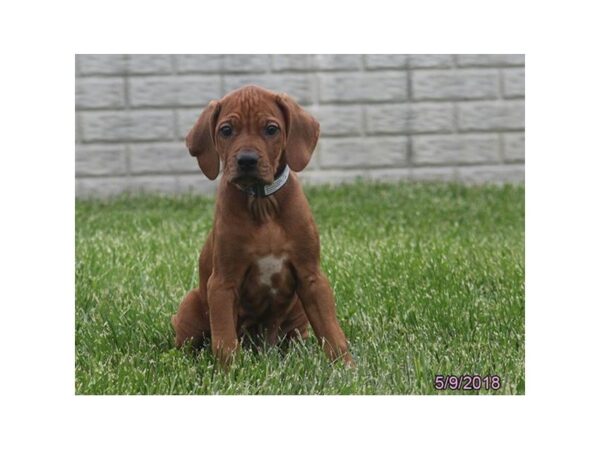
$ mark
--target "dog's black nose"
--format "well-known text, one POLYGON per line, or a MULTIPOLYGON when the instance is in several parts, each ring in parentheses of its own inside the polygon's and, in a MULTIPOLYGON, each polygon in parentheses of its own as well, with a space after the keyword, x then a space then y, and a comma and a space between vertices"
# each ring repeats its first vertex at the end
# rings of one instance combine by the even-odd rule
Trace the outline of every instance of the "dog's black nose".
POLYGON ((252 170, 256 168, 258 161, 258 156, 256 152, 252 150, 242 150, 237 156, 237 161, 238 167, 242 170, 252 170))

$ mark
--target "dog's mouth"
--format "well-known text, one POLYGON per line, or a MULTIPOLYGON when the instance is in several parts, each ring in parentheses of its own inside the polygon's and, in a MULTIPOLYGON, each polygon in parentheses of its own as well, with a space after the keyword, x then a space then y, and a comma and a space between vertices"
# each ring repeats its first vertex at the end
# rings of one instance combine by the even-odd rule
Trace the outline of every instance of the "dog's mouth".
POLYGON ((233 184, 240 186, 242 188, 247 188, 258 185, 262 186, 271 184, 274 180, 268 180, 260 176, 260 175, 257 171, 252 173, 239 173, 233 176, 230 180, 233 184))

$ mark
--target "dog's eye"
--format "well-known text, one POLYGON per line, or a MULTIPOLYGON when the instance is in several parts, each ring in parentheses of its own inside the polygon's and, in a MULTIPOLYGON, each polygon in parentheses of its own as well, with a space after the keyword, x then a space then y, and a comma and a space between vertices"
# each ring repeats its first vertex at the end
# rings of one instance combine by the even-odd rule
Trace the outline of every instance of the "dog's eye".
POLYGON ((228 137, 232 135, 233 131, 232 127, 229 125, 222 125, 219 130, 220 134, 224 137, 228 137))
POLYGON ((277 125, 273 124, 268 124, 265 129, 265 133, 270 136, 274 136, 275 135, 279 132, 279 128, 277 125))

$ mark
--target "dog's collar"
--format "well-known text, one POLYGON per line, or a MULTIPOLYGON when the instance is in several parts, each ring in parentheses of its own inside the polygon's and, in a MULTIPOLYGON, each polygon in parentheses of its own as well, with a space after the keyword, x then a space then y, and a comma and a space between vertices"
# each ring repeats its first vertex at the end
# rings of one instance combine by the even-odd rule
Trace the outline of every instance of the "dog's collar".
POLYGON ((287 181, 289 177, 290 171, 289 166, 285 165, 283 170, 280 175, 276 178, 272 184, 266 185, 257 185, 251 186, 244 188, 240 188, 249 195, 257 197, 266 197, 272 195, 283 187, 287 181))

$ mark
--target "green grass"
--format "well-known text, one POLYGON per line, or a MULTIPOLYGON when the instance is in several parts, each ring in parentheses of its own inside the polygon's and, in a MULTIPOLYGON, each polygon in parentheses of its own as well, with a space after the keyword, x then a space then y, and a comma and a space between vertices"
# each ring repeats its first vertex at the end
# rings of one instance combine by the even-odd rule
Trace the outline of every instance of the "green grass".
POLYGON ((339 320, 349 339, 357 367, 351 370, 328 362, 312 334, 308 342, 292 344, 289 348, 242 349, 229 372, 219 370, 210 350, 174 349, 170 317, 187 291, 197 285, 197 256, 212 222, 213 200, 190 196, 168 197, 151 196, 123 197, 108 201, 76 201, 76 393, 81 394, 433 394, 435 374, 498 374, 502 380, 501 394, 524 393, 524 187, 468 187, 444 184, 358 185, 336 188, 306 189, 321 234, 322 264, 336 295, 339 320))

